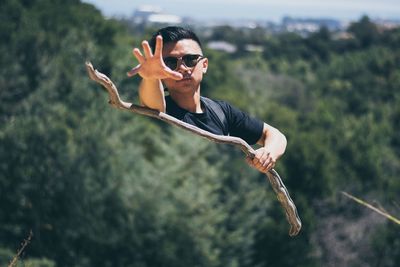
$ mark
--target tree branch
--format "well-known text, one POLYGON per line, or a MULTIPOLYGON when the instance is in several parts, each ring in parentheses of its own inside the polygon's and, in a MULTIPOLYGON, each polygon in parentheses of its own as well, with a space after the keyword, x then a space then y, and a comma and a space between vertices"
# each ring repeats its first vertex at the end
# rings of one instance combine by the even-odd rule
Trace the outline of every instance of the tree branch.
POLYGON ((345 196, 358 203, 374 211, 399 225, 400 225, 400 219, 397 218, 393 216, 387 212, 382 208, 378 208, 356 197, 344 191, 340 192, 345 196))
MULTIPOLYGON (((175 118, 165 113, 130 103, 121 100, 117 89, 113 82, 105 75, 95 70, 90 62, 86 62, 86 67, 90 78, 104 87, 108 91, 109 97, 109 102, 113 107, 126 110, 143 115, 159 119, 173 125, 181 128, 217 143, 221 143, 233 145, 238 147, 248 156, 252 158, 255 156, 255 152, 253 148, 242 139, 237 137, 218 135, 209 132, 175 118)), ((277 198, 284 209, 287 219, 290 225, 289 235, 294 236, 298 234, 301 228, 301 221, 298 215, 296 207, 289 194, 278 173, 273 169, 266 174, 274 191, 276 194, 277 198)))
POLYGON ((24 250, 31 240, 33 235, 33 233, 31 229, 30 232, 27 238, 21 243, 21 247, 17 250, 17 253, 13 258, 8 266, 8 267, 12 267, 16 266, 18 260, 21 256, 24 250))

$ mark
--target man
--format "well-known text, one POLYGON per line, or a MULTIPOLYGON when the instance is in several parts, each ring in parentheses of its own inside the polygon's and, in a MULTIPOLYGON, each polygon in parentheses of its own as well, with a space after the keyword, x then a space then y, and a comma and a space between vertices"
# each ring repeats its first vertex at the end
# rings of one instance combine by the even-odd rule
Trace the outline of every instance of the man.
POLYGON ((240 137, 252 145, 257 143, 263 146, 257 150, 254 159, 247 158, 247 163, 264 173, 273 168, 276 162, 284 152, 287 144, 285 136, 275 128, 257 119, 253 118, 224 101, 215 101, 200 96, 200 87, 203 76, 207 71, 209 61, 203 54, 200 40, 192 31, 179 27, 165 27, 155 33, 148 44, 147 40, 142 42, 143 54, 137 47, 132 52, 140 64, 131 70, 127 75, 132 76, 138 73, 142 79, 139 88, 139 96, 141 105, 164 112, 193 125, 216 134, 230 135, 240 137), (164 95, 165 88, 168 92, 169 96, 164 95))

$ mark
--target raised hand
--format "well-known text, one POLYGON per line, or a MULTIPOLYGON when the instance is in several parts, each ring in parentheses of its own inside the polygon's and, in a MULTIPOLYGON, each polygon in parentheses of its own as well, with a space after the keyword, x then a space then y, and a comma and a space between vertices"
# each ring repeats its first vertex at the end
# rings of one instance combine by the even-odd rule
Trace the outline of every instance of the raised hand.
POLYGON ((163 45, 162 36, 156 36, 156 43, 154 55, 152 52, 149 44, 146 40, 142 42, 142 46, 144 55, 142 53, 138 48, 133 48, 133 54, 139 62, 139 65, 131 69, 127 74, 130 78, 138 73, 143 79, 163 79, 170 78, 175 80, 179 80, 183 78, 182 74, 178 72, 172 70, 166 66, 164 62, 162 57, 162 53, 163 45))

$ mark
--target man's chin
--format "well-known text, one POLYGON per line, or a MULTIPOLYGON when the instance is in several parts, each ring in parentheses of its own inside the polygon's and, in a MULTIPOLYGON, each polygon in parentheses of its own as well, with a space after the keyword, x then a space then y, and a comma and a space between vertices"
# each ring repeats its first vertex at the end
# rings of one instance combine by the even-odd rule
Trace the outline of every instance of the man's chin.
POLYGON ((190 83, 180 83, 178 84, 172 88, 169 88, 170 93, 172 91, 179 94, 193 93, 197 91, 196 87, 195 87, 190 83))

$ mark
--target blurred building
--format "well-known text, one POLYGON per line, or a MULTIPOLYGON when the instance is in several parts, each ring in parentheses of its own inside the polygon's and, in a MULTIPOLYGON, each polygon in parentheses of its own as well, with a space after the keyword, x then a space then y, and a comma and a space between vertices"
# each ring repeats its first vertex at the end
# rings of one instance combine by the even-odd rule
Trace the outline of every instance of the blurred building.
POLYGON ((145 5, 138 8, 133 12, 132 19, 133 23, 138 24, 178 24, 182 23, 182 18, 176 15, 168 14, 163 12, 161 8, 157 6, 145 5))
POLYGON ((235 45, 225 41, 211 41, 207 43, 207 47, 214 50, 223 51, 228 53, 232 53, 236 52, 237 48, 235 45))
POLYGON ((325 27, 330 31, 343 31, 347 25, 341 21, 333 19, 329 19, 323 18, 319 19, 309 18, 301 18, 283 17, 281 25, 281 31, 285 31, 294 32, 305 35, 318 31, 321 27, 325 27))

